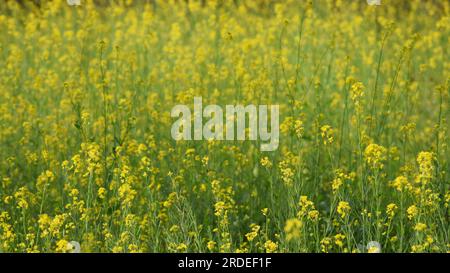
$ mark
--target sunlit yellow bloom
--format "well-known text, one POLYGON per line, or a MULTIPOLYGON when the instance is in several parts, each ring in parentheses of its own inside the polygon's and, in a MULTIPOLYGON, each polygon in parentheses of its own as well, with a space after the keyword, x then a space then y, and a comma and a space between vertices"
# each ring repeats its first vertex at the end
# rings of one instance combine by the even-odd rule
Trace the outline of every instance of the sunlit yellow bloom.
POLYGON ((272 253, 276 252, 278 248, 278 244, 270 240, 269 240, 264 243, 264 247, 267 253, 272 253))
POLYGON ((338 214, 342 217, 340 218, 344 218, 349 215, 347 214, 350 212, 351 208, 348 202, 342 201, 341 200, 338 204, 337 209, 338 214))
POLYGON ((386 156, 387 150, 382 146, 375 144, 371 144, 366 147, 364 154, 366 161, 371 168, 376 170, 377 169, 382 169, 384 166, 384 161, 386 160, 386 156))
POLYGON ((291 219, 289 219, 287 220, 285 225, 284 230, 285 231, 287 240, 289 241, 291 240, 300 238, 301 234, 301 228, 303 227, 303 223, 299 220, 295 218, 291 219))

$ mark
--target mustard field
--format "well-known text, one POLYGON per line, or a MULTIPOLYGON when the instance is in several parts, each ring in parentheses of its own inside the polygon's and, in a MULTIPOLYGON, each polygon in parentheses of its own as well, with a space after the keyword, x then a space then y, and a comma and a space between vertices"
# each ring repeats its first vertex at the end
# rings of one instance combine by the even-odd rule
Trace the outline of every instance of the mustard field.
POLYGON ((298 0, 116 1, 71 0, 0 1, 0 252, 364 252, 450 252, 449 104, 450 64, 449 53, 450 1, 381 1, 381 5, 369 5, 367 1, 334 0, 302 1, 298 0), (261 150, 262 139, 174 139, 171 132, 175 119, 170 113, 175 105, 185 105, 193 110, 194 98, 202 97, 203 105, 250 105, 279 105, 279 143, 271 150, 261 150))

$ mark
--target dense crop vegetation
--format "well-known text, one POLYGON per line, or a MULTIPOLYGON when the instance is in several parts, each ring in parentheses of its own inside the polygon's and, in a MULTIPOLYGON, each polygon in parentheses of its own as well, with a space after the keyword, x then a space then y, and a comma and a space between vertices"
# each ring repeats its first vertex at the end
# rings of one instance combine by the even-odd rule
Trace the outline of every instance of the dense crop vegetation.
POLYGON ((449 78, 450 64, 448 53, 450 22, 448 1, 382 1, 382 6, 370 6, 364 1, 139 1, 81 2, 81 6, 69 6, 66 1, 41 1, 38 5, 3 0, 0 5, 0 252, 69 252, 79 243, 83 252, 449 252, 449 78), (201 96, 205 104, 280 105, 280 146, 275 152, 260 152, 258 141, 174 141, 171 136, 171 108, 178 104, 192 105, 194 96, 201 96))

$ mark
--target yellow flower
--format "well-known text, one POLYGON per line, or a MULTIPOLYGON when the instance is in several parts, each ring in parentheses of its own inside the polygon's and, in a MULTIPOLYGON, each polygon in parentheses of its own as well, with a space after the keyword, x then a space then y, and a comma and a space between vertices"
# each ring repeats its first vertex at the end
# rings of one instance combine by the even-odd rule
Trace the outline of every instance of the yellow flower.
POLYGON ((267 157, 263 157, 260 162, 262 166, 267 168, 271 168, 272 164, 269 158, 267 157))
POLYGON ((52 220, 51 219, 47 214, 41 214, 40 216, 39 214, 38 224, 41 231, 41 236, 42 238, 46 237, 49 233, 48 229, 50 225, 52 220))
POLYGON ((447 192, 445 195, 445 207, 448 208, 450 203, 450 192, 447 192))
POLYGON ((373 169, 381 169, 384 167, 384 163, 383 163, 386 159, 386 155, 387 151, 385 147, 375 144, 371 144, 366 147, 364 154, 367 164, 373 169))
POLYGON ((260 228, 260 226, 255 224, 252 224, 251 227, 252 231, 248 233, 245 235, 248 241, 250 241, 250 242, 254 240, 254 238, 258 235, 260 228))
POLYGON ((67 241, 63 239, 61 240, 59 240, 56 244, 56 252, 63 253, 67 253, 71 251, 72 249, 68 241, 67 241))
POLYGON ((329 125, 325 125, 320 128, 321 134, 323 141, 324 145, 332 144, 334 140, 334 132, 333 128, 329 125))
POLYGON ((36 185, 37 188, 42 190, 44 187, 50 185, 48 184, 54 181, 55 177, 53 173, 50 171, 48 170, 44 172, 38 177, 36 185))
POLYGON ((294 174, 295 174, 293 170, 290 166, 290 164, 286 161, 282 161, 279 163, 279 167, 281 174, 281 179, 284 183, 287 186, 291 186, 293 182, 294 174))
POLYGON ((131 253, 137 253, 142 252, 138 249, 140 248, 135 244, 129 244, 128 247, 128 252, 131 253))
POLYGON ((298 219, 297 218, 287 219, 286 224, 284 230, 285 231, 287 240, 289 241, 293 239, 297 239, 300 238, 301 232, 301 228, 303 227, 303 223, 298 219))
POLYGON ((298 138, 302 138, 304 134, 304 125, 302 121, 298 119, 296 121, 295 119, 294 126, 294 131, 296 135, 298 138))
POLYGON ((407 212, 407 216, 409 220, 412 220, 416 215, 417 217, 417 215, 419 211, 417 207, 418 206, 412 205, 409 208, 408 206, 407 212))
POLYGON ((343 184, 342 179, 340 178, 336 178, 334 179, 333 179, 332 183, 332 187, 333 193, 336 193, 343 184))
POLYGON ((118 190, 119 197, 120 197, 124 205, 129 205, 133 200, 137 193, 131 186, 129 183, 125 183, 121 185, 118 190))
POLYGON ((421 222, 417 223, 414 227, 414 230, 420 232, 424 231, 427 227, 427 225, 423 223, 419 223, 421 222))
POLYGON ((433 177, 434 171, 433 161, 434 157, 432 153, 428 152, 420 152, 418 156, 417 157, 417 162, 419 165, 419 173, 416 177, 416 182, 419 183, 426 184, 431 181, 433 177))
POLYGON ((100 199, 104 199, 106 195, 106 189, 102 187, 101 186, 98 190, 98 196, 100 199))
POLYGON ((356 82, 352 84, 351 89, 351 98, 354 104, 357 111, 361 111, 361 98, 363 97, 364 93, 364 85, 360 82, 356 82))
POLYGON ((278 244, 270 240, 268 240, 264 243, 264 247, 267 253, 272 253, 276 252, 278 248, 278 244))
POLYGON ((52 236, 58 236, 60 232, 61 228, 62 228, 67 217, 67 214, 59 214, 61 215, 56 215, 52 220, 49 227, 49 231, 52 236))
POLYGON ((177 246, 176 250, 177 248, 177 251, 181 252, 185 252, 187 249, 187 245, 183 243, 181 243, 177 246))
POLYGON ((317 210, 313 210, 308 213, 308 218, 313 221, 317 221, 319 218, 319 212, 317 210))
POLYGON ((323 238, 320 242, 321 247, 321 251, 326 253, 329 252, 329 248, 330 248, 332 243, 332 239, 328 237, 323 238))
POLYGON ((340 218, 345 218, 348 214, 350 212, 351 208, 348 202, 342 201, 341 200, 338 204, 337 209, 338 214, 342 217, 340 218))
POLYGON ((398 206, 396 204, 392 203, 390 204, 388 204, 386 209, 386 213, 391 220, 394 217, 395 213, 398 208, 398 206))
POLYGON ((339 233, 334 236, 334 240, 335 244, 339 247, 343 247, 344 243, 344 241, 346 237, 345 235, 339 233))
POLYGON ((286 134, 290 133, 292 129, 294 121, 293 117, 289 117, 291 116, 287 117, 286 117, 284 121, 280 124, 280 129, 281 133, 286 134))
POLYGON ((405 189, 409 189, 410 187, 410 185, 406 177, 402 176, 398 176, 394 181, 392 181, 390 185, 396 189, 397 191, 401 192, 405 189))
POLYGON ((119 246, 114 246, 112 250, 113 253, 122 253, 123 251, 123 247, 119 246))
POLYGON ((208 250, 213 251, 215 248, 217 243, 213 241, 208 241, 207 246, 208 250))
POLYGON ((218 202, 216 202, 214 206, 215 208, 215 214, 216 216, 220 216, 224 215, 225 211, 229 208, 228 207, 225 203, 226 202, 220 201, 218 202))

